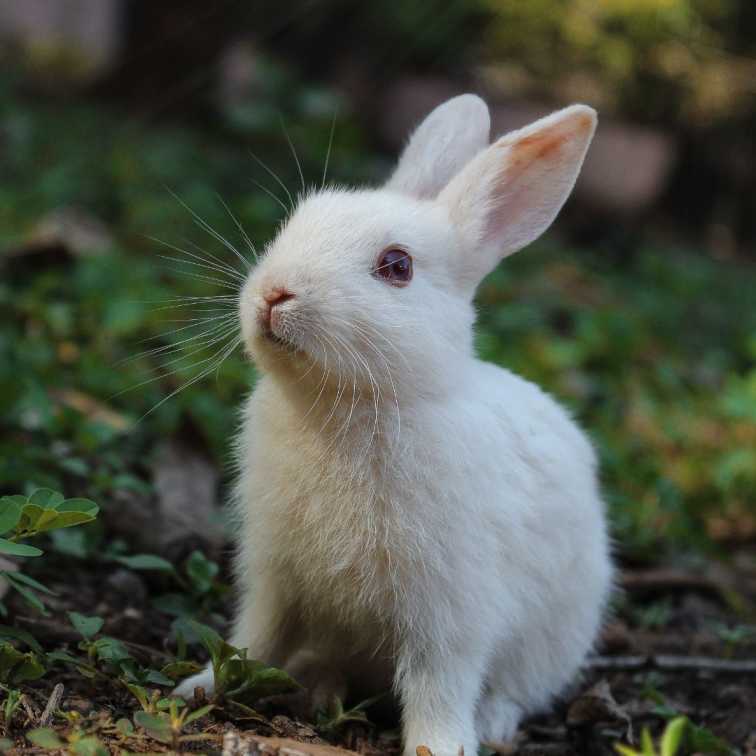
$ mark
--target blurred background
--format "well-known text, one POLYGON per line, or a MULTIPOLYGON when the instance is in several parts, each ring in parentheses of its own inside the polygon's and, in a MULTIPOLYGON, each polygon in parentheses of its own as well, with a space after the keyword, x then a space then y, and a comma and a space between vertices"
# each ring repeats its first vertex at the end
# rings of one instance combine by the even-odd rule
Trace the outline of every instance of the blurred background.
POLYGON ((229 300, 200 298, 234 295, 218 274, 195 265, 199 248, 237 269, 242 265, 231 248, 250 254, 236 220, 260 247, 274 232, 300 179, 290 140, 307 184, 320 183, 327 160, 328 179, 349 184, 381 182, 412 127, 430 108, 458 92, 477 91, 491 104, 495 133, 518 127, 572 101, 588 102, 600 111, 599 130, 574 196, 547 237, 497 269, 479 290, 479 352, 538 382, 573 409, 600 451, 618 546, 627 563, 683 552, 688 560, 756 541, 756 5, 750 0, 392 0, 372 4, 342 0, 276 1, 0 0, 0 493, 28 493, 39 485, 96 500, 104 512, 96 524, 56 533, 53 548, 72 557, 138 549, 179 557, 197 545, 217 557, 223 542, 219 511, 230 476, 229 458, 239 403, 255 379, 237 348, 216 366, 232 336, 192 319, 232 306, 229 300))

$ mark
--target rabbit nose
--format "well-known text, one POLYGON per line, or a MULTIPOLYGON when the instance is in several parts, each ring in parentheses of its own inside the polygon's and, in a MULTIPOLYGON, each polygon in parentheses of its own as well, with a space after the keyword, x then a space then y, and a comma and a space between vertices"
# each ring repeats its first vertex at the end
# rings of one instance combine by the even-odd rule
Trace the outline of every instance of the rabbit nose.
POLYGON ((284 288, 276 287, 263 294, 264 306, 260 312, 260 321, 264 328, 269 331, 275 324, 273 321, 275 317, 275 309, 281 304, 294 298, 294 294, 284 288))

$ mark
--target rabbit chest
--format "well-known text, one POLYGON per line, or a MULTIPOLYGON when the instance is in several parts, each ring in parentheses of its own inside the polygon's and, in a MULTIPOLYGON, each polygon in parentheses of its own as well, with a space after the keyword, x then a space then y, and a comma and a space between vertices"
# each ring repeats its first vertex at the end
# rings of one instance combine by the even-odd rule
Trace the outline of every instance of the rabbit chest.
MULTIPOLYGON (((263 425, 256 411, 248 418, 239 498, 246 516, 242 537, 252 558, 274 566, 289 590, 297 592, 308 614, 323 614, 346 624, 387 621, 393 626, 412 621, 420 610, 421 597, 451 592, 455 559, 465 551, 466 528, 459 533, 464 514, 448 502, 455 494, 438 471, 449 467, 449 460, 436 459, 429 465, 426 448, 410 444, 412 429, 406 424, 402 432, 408 438, 403 446, 387 432, 377 433, 366 443, 364 437, 352 446, 329 445, 329 439, 284 427, 291 420, 284 415, 269 416, 263 425)), ((366 427, 358 420, 355 427, 366 427)))

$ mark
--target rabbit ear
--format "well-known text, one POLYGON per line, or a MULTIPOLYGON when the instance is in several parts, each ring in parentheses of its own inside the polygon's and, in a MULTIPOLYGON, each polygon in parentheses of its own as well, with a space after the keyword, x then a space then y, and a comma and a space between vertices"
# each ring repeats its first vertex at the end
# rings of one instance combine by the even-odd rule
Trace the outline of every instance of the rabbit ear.
POLYGON ((521 249, 542 234, 553 221, 572 190, 595 129, 597 117, 593 109, 584 105, 575 105, 559 111, 524 128, 507 134, 473 159, 445 188, 437 200, 447 206, 451 219, 460 231, 469 253, 461 256, 455 271, 465 285, 473 288, 503 258, 521 249))
POLYGON ((402 154, 396 169, 386 185, 388 189, 425 199, 435 198, 441 190, 460 169, 489 142, 490 119, 487 105, 477 95, 465 94, 451 99, 434 109, 416 129, 402 154))

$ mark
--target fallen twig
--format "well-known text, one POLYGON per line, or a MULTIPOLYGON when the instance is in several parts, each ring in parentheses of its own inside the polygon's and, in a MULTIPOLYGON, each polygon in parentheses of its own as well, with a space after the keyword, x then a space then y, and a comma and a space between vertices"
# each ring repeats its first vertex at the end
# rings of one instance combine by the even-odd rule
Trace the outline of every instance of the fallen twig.
POLYGON ((730 587, 703 575, 675 569, 664 568, 660 569, 626 570, 621 573, 620 582, 621 587, 627 591, 638 592, 666 592, 678 590, 691 590, 706 593, 718 597, 730 587))
POLYGON ((39 718, 38 723, 39 726, 47 726, 52 720, 54 713, 59 707, 63 697, 64 691, 64 685, 61 683, 57 683, 54 687, 43 712, 39 718))
POLYGON ((756 673, 756 660, 750 659, 739 660, 723 659, 712 657, 673 655, 626 655, 622 656, 598 656, 590 657, 587 661, 587 666, 594 669, 638 669, 647 667, 675 671, 693 670, 698 671, 712 671, 737 674, 756 673))
POLYGON ((716 599, 740 615, 749 617, 754 615, 756 607, 736 586, 733 582, 716 576, 708 575, 671 568, 657 568, 653 569, 626 570, 621 573, 620 585, 627 592, 645 595, 652 594, 665 594, 678 591, 693 591, 716 599))

